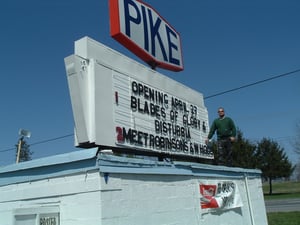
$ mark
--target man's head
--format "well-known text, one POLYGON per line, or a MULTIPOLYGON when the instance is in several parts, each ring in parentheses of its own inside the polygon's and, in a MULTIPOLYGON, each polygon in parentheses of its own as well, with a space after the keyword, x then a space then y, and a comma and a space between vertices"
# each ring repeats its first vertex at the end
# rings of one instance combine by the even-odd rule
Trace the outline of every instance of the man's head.
POLYGON ((219 117, 222 118, 226 115, 225 114, 224 108, 220 107, 219 106, 218 113, 219 117))

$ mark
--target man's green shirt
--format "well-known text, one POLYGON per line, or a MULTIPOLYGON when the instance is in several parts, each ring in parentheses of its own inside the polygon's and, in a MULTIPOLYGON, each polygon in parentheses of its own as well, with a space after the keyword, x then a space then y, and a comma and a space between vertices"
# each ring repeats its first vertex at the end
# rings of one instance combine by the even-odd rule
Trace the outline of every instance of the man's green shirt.
POLYGON ((236 136, 236 128, 234 123, 232 119, 228 117, 221 118, 223 119, 218 118, 214 120, 211 126, 210 131, 208 135, 208 139, 211 139, 216 131, 217 131, 217 138, 219 139, 223 139, 236 136))

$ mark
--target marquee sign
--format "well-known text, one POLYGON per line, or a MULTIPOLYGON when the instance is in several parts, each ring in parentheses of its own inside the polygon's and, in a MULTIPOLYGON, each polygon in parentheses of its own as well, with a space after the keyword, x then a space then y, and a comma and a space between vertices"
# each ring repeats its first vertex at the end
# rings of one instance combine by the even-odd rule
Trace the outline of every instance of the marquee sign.
POLYGON ((139 0, 110 0, 110 22, 111 36, 135 54, 154 68, 157 66, 168 70, 179 71, 183 70, 183 64, 180 35, 150 6, 139 0))
POLYGON ((174 95, 163 90, 144 83, 138 80, 126 78, 121 74, 114 72, 113 75, 114 88, 116 96, 114 108, 117 137, 117 145, 126 147, 130 147, 134 146, 143 148, 162 153, 181 154, 195 155, 205 157, 210 157, 210 153, 201 140, 202 138, 201 134, 206 133, 208 128, 205 116, 205 109, 183 98, 178 95, 174 95), (132 115, 130 118, 128 115, 132 115))
POLYGON ((134 152, 145 152, 157 154, 163 154, 205 158, 213 158, 213 154, 205 145, 208 129, 208 114, 203 99, 203 95, 171 79, 136 62, 87 37, 75 42, 75 54, 65 59, 68 80, 75 123, 76 139, 76 146, 87 148, 98 146, 113 149, 124 149, 134 152))

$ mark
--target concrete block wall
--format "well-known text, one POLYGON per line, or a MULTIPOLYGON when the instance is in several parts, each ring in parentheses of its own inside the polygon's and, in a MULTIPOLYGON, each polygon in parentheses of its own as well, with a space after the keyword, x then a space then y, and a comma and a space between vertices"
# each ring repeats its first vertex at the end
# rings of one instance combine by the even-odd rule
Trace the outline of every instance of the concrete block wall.
POLYGON ((200 204, 200 196, 199 185, 201 180, 208 180, 212 178, 202 177, 173 175, 125 174, 109 174, 107 182, 104 182, 104 173, 101 176, 101 195, 102 215, 102 225, 137 225, 141 224, 146 225, 198 225, 202 224, 247 225, 259 224, 268 224, 265 215, 265 209, 262 200, 261 184, 260 179, 249 179, 248 184, 250 187, 250 193, 254 198, 248 199, 245 180, 235 180, 244 206, 225 211, 217 211, 213 213, 203 213, 200 204))
POLYGON ((199 191, 196 188, 195 181, 191 180, 189 176, 173 176, 151 175, 127 174, 110 174, 107 183, 102 183, 101 200, 103 206, 102 213, 103 225, 131 224, 144 224, 142 225, 165 224, 182 224, 197 224, 198 219, 196 215, 200 215, 199 191))
POLYGON ((95 151, 93 155, 87 151, 83 153, 68 153, 60 159, 54 157, 52 163, 49 158, 43 161, 39 160, 6 168, 0 168, 0 225, 40 225, 38 219, 40 214, 54 213, 59 216, 60 225, 202 225, 207 224, 230 225, 267 225, 267 221, 260 176, 260 172, 256 170, 247 170, 239 168, 231 168, 184 162, 158 162, 149 160, 100 155, 95 151), (242 206, 225 210, 220 209, 212 212, 205 212, 201 207, 199 186, 201 182, 214 182, 217 181, 234 181, 238 188, 242 202, 242 206), (28 221, 23 220, 26 216, 32 217, 28 221), (14 221, 17 215, 19 221, 14 221))
MULTIPOLYGON (((20 214, 33 215, 36 219, 41 212, 41 208, 44 208, 43 212, 47 214, 47 208, 56 207, 60 217, 60 224, 66 225, 83 224, 101 224, 101 208, 99 184, 99 179, 100 175, 98 171, 91 171, 84 173, 59 177, 49 177, 49 178, 36 181, 26 182, 0 187, 0 191, 1 195, 0 200, 0 217, 1 225, 14 225, 15 216, 20 214)), ((23 220, 20 224, 25 223, 23 220)), ((31 225, 36 225, 34 224, 27 223, 31 225)))

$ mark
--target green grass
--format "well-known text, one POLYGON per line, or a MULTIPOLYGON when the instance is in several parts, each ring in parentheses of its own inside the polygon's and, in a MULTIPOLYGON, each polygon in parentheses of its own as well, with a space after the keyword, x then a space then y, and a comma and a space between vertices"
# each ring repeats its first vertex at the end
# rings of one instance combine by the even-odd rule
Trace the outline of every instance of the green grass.
POLYGON ((263 185, 263 190, 264 196, 266 200, 278 199, 295 198, 300 198, 300 182, 273 182, 272 186, 272 190, 273 194, 271 195, 269 195, 269 183, 267 182, 266 181, 263 185))
POLYGON ((272 213, 267 213, 268 223, 268 225, 299 225, 300 223, 300 213, 298 212, 276 212, 272 213))
POLYGON ((300 198, 300 193, 283 193, 281 194, 271 194, 273 195, 266 194, 264 195, 264 199, 267 200, 285 199, 294 198, 300 198))
MULTIPOLYGON (((263 184, 263 191, 265 200, 279 199, 296 198, 300 198, 300 182, 273 182, 272 186, 273 191, 273 195, 269 195, 269 185, 267 182, 263 184)), ((299 225, 300 223, 300 212, 273 212, 271 213, 267 213, 268 223, 268 225, 299 225)))

